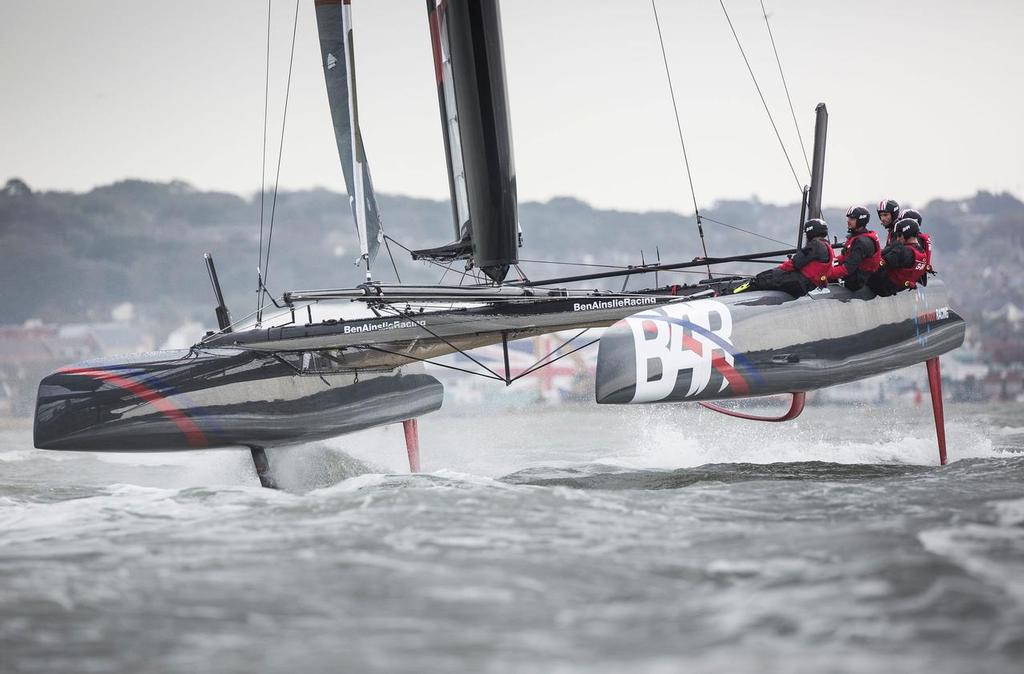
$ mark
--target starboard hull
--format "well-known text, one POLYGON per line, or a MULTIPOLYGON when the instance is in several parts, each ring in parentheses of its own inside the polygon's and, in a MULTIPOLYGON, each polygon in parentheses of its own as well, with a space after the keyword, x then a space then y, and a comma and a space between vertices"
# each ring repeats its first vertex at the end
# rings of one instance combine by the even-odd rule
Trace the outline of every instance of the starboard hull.
POLYGON ((966 324, 949 306, 944 284, 935 280, 928 285, 890 297, 873 297, 869 293, 855 294, 837 285, 796 300, 782 292, 756 292, 676 303, 639 312, 611 326, 600 339, 596 379, 596 402, 617 404, 711 400, 807 391, 857 380, 926 361, 962 345, 966 324))
POLYGON ((302 354, 289 359, 235 348, 197 351, 169 351, 115 360, 95 361, 64 368, 44 378, 39 387, 34 428, 35 446, 44 449, 100 451, 163 451, 248 446, 271 447, 313 441, 413 418, 441 408, 444 387, 419 366, 383 372, 334 372, 302 360, 302 354))

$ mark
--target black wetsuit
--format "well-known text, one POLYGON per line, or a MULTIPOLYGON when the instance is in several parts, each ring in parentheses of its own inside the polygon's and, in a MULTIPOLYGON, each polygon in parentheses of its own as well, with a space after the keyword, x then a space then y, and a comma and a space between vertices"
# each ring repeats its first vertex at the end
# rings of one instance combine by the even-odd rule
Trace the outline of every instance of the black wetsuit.
POLYGON ((914 244, 906 244, 898 239, 885 247, 882 252, 882 267, 867 278, 866 285, 878 296, 890 296, 905 289, 894 284, 887 273, 888 269, 909 269, 914 267, 916 260, 914 253, 911 249, 911 246, 924 253, 924 248, 920 243, 914 244))
POLYGON ((788 293, 796 298, 805 295, 816 287, 815 283, 800 271, 812 262, 827 263, 831 260, 830 248, 826 240, 819 237, 810 241, 793 255, 789 264, 764 271, 756 275, 745 290, 780 290, 788 293), (791 270, 782 268, 791 266, 791 270))
POLYGON ((866 228, 862 227, 849 232, 847 242, 842 251, 844 257, 841 266, 845 267, 846 271, 843 282, 846 288, 852 291, 856 291, 865 285, 866 280, 870 273, 857 268, 866 260, 876 253, 875 242, 866 236, 858 236, 868 231, 866 228))

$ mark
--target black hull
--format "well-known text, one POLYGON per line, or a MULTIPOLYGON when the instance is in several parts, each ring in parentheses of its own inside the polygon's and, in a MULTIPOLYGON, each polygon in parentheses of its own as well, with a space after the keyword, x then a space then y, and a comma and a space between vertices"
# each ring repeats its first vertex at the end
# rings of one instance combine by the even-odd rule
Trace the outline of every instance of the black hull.
POLYGON ((34 428, 35 447, 46 449, 100 451, 163 451, 248 446, 271 447, 318 440, 420 416, 441 407, 444 387, 433 377, 420 372, 352 373, 312 372, 303 375, 287 360, 255 352, 222 349, 191 354, 187 352, 160 352, 138 357, 131 362, 95 361, 63 369, 43 379, 39 388, 34 428))

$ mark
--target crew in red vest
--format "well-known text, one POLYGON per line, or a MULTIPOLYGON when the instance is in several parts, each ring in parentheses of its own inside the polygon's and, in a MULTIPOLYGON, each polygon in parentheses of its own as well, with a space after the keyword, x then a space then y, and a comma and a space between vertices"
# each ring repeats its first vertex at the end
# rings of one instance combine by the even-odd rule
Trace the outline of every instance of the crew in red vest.
POLYGON ((790 258, 777 267, 762 272, 733 291, 737 293, 754 290, 781 290, 795 297, 801 297, 816 288, 826 287, 828 280, 828 274, 832 268, 834 257, 833 249, 828 243, 828 226, 822 219, 812 219, 805 222, 804 229, 807 243, 790 258))
POLYGON ((836 258, 836 266, 829 272, 829 281, 841 281, 850 291, 856 291, 863 287, 868 276, 878 270, 881 259, 881 246, 877 235, 866 227, 870 219, 870 215, 866 208, 859 206, 852 206, 847 213, 848 236, 840 254, 836 258))
MULTIPOLYGON (((931 264, 932 260, 932 243, 929 235, 920 230, 917 238, 926 253, 927 272, 935 274, 931 264)), ((911 209, 905 209, 900 214, 900 219, 908 218, 917 222, 919 229, 922 227, 923 221, 921 214, 917 210, 911 209)), ((927 285, 927 274, 918 281, 922 285, 927 285)), ((893 236, 891 231, 887 245, 892 242, 893 236)))
POLYGON ((886 198, 881 200, 878 205, 877 212, 881 225, 886 229, 887 233, 886 245, 892 242, 893 236, 892 230, 896 222, 900 219, 900 206, 895 200, 886 198))
POLYGON ((917 222, 909 218, 898 220, 894 228, 894 241, 883 250, 881 268, 867 279, 867 284, 877 296, 890 296, 907 289, 913 289, 926 274, 926 253, 918 238, 919 230, 917 222))

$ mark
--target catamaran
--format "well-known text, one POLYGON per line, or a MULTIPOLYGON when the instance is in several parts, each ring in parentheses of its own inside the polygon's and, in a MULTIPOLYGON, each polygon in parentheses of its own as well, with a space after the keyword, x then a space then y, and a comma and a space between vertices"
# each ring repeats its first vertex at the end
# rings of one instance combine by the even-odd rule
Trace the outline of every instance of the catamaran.
MULTIPOLYGON (((777 291, 728 294, 736 276, 712 276, 711 267, 736 260, 768 261, 794 251, 788 249, 664 264, 541 280, 508 279, 522 244, 498 0, 426 0, 451 200, 452 242, 411 252, 413 259, 479 269, 487 279, 464 285, 415 285, 374 281, 371 271, 385 236, 359 124, 351 0, 314 0, 331 119, 360 245, 359 264, 366 268, 366 282, 354 288, 295 290, 271 297, 260 274, 256 313, 233 323, 210 255, 205 257, 215 296, 218 327, 189 349, 90 361, 59 369, 40 382, 34 424, 34 444, 41 449, 101 451, 166 451, 230 447, 249 448, 262 486, 276 486, 265 449, 302 443, 401 421, 404 426, 410 471, 420 470, 417 418, 442 407, 444 386, 424 368, 442 356, 460 352, 481 368, 475 373, 507 384, 597 343, 596 402, 601 404, 698 403, 725 414, 764 421, 786 421, 801 414, 807 392, 927 362, 941 463, 946 462, 939 356, 963 344, 965 323, 951 307, 940 279, 885 299, 834 284, 798 299, 777 291), (708 280, 628 292, 572 288, 583 282, 690 267, 708 268, 708 280), (570 330, 578 332, 513 378, 508 364, 508 341, 570 330), (719 406, 712 401, 789 393, 792 404, 782 416, 760 417, 719 406), (505 348, 504 373, 473 359, 472 349, 497 344, 505 348), (354 302, 365 307, 363 318, 345 318, 343 309, 354 302), (594 328, 606 328, 600 337, 588 337, 594 328)), ((800 225, 809 217, 820 217, 827 114, 824 104, 817 106, 811 185, 804 189, 800 225)))

